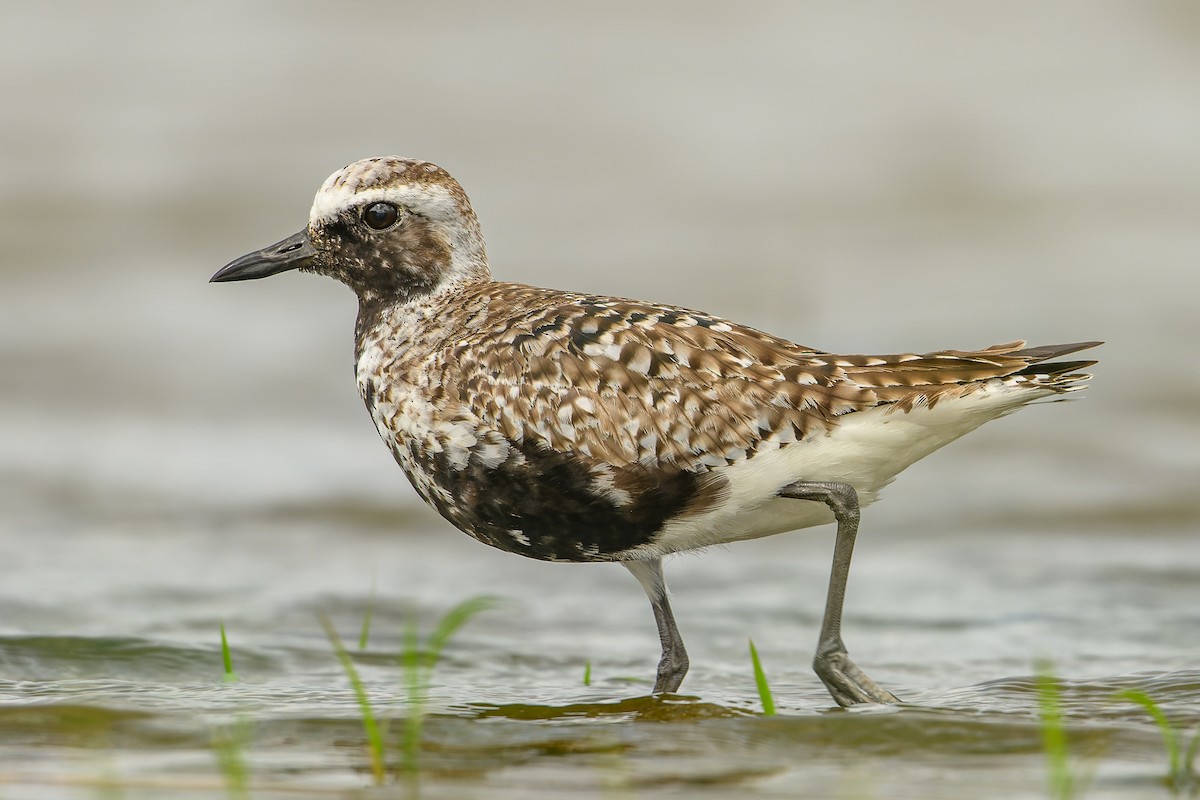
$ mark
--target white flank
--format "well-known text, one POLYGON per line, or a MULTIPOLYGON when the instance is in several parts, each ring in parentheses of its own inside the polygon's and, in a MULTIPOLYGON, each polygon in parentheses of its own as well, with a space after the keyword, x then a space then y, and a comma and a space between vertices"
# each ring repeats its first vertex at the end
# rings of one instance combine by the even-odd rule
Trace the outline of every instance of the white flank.
POLYGON ((669 521, 656 541, 627 554, 632 557, 652 557, 671 552, 756 538, 834 521, 833 516, 825 504, 777 497, 780 488, 797 481, 845 482, 856 488, 862 507, 874 501, 879 491, 908 466, 985 423, 1054 392, 1024 384, 1015 385, 997 380, 964 398, 944 399, 931 409, 921 404, 908 413, 887 405, 841 417, 830 432, 772 452, 762 453, 751 459, 715 470, 729 481, 728 495, 710 512, 669 521))

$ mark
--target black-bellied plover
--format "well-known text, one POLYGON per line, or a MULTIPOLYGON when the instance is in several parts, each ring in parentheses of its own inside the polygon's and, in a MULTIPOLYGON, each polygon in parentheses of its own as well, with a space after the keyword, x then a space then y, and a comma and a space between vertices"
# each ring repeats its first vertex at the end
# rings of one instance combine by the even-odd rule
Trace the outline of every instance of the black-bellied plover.
POLYGON ((359 297, 355 352, 358 387, 379 432, 420 496, 452 524, 485 544, 546 561, 619 562, 631 571, 649 595, 663 648, 653 692, 675 692, 689 664, 668 600, 660 559, 666 554, 836 522, 836 540, 827 603, 813 667, 840 705, 896 700, 850 661, 841 634, 843 599, 861 507, 904 468, 982 424, 1041 398, 1054 398, 1082 387, 1090 361, 1053 361, 1099 342, 1032 347, 1017 341, 980 350, 890 355, 836 355, 799 345, 705 313, 641 301, 537 288, 492 280, 480 225, 464 190, 444 169, 425 161, 389 157, 360 160, 332 174, 317 193, 304 231, 240 258, 213 275, 213 282, 255 279, 294 269, 328 275, 348 285, 359 297))

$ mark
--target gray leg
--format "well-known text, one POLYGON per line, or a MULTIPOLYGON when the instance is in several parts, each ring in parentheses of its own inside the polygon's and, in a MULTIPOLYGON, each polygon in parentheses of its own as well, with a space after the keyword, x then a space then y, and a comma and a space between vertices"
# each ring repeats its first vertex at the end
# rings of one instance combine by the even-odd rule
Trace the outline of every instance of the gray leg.
POLYGON ((673 693, 678 689, 689 667, 689 661, 668 601, 665 581, 663 576, 661 558, 646 560, 635 560, 621 562, 641 584, 650 600, 657 625, 662 648, 662 655, 658 667, 653 694, 673 693))
POLYGON ((851 558, 860 517, 857 493, 849 484, 835 482, 797 482, 780 489, 779 496, 787 498, 825 502, 833 512, 838 525, 827 601, 813 668, 838 704, 846 706, 862 703, 898 703, 896 697, 876 684, 850 660, 841 636, 842 611, 851 558))

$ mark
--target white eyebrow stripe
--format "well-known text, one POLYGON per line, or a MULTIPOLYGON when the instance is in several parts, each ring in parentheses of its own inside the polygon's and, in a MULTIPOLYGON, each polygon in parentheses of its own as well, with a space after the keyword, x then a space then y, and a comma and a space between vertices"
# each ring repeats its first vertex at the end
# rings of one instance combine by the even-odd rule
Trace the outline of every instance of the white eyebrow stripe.
POLYGON ((315 196, 309 218, 310 225, 333 220, 349 208, 382 201, 390 202, 435 219, 457 218, 460 214, 455 198, 445 187, 427 183, 380 187, 358 191, 344 185, 322 188, 315 196))

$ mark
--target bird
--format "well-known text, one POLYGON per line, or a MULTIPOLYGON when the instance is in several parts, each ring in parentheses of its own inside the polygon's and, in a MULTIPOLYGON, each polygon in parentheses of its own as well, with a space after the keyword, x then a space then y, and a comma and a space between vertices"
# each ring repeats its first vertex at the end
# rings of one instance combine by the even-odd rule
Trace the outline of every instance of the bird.
POLYGON ((1102 342, 1029 347, 1021 340, 979 349, 881 355, 842 355, 807 347, 722 318, 683 307, 493 280, 479 220, 463 188, 445 169, 427 161, 388 155, 356 161, 333 173, 316 192, 305 229, 234 260, 210 277, 212 283, 258 279, 291 270, 327 275, 347 285, 358 297, 354 358, 358 389, 381 437, 419 496, 455 527, 493 548, 548 562, 616 562, 629 569, 649 598, 662 646, 652 694, 676 694, 690 664, 670 603, 661 562, 668 555, 835 522, 835 547, 813 668, 839 706, 899 702, 851 661, 842 636, 842 611, 861 509, 906 467, 981 425, 1038 400, 1056 400, 1086 386, 1091 360, 1058 360, 1102 342))

